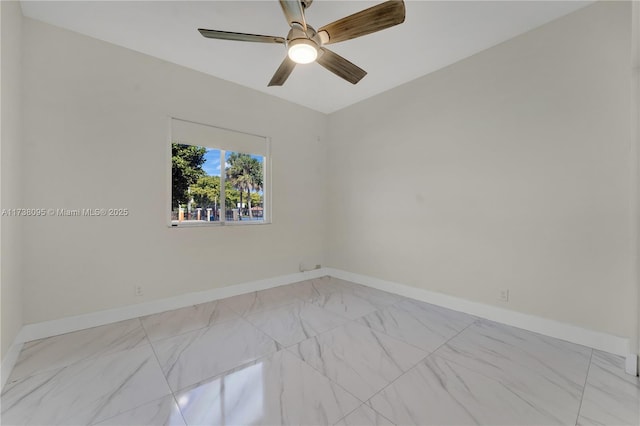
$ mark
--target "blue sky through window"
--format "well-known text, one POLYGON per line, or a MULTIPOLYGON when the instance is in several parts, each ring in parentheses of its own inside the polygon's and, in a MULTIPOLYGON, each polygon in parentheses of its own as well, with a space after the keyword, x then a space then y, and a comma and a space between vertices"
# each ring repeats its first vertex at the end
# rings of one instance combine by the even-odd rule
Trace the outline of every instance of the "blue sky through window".
MULTIPOLYGON (((206 174, 212 176, 220 176, 221 167, 220 156, 220 149, 211 149, 207 148, 204 156, 205 162, 202 167, 206 174)), ((251 155, 251 157, 257 159, 261 163, 263 163, 264 159, 262 156, 255 155, 251 155)), ((225 157, 225 163, 231 154, 231 152, 227 151, 225 157)))

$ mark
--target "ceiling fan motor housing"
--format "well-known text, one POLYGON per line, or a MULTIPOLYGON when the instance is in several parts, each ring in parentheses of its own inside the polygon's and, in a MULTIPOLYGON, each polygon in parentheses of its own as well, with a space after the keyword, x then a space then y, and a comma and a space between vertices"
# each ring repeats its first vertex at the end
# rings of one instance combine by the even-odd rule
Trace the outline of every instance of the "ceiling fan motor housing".
POLYGON ((321 38, 313 27, 307 24, 307 30, 305 31, 301 26, 297 24, 293 24, 287 36, 286 41, 287 46, 294 44, 296 40, 312 40, 319 48, 322 44, 321 38))

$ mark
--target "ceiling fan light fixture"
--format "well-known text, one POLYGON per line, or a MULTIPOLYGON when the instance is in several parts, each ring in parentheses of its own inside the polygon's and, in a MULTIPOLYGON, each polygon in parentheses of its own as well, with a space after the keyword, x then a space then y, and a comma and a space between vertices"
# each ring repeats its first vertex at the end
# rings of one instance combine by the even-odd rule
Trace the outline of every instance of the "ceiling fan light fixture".
POLYGON ((324 46, 357 38, 389 28, 404 22, 406 14, 404 0, 388 0, 340 19, 316 29, 306 22, 305 11, 311 4, 313 0, 278 0, 290 29, 286 37, 273 36, 199 28, 201 35, 207 38, 253 42, 284 44, 287 49, 287 55, 278 68, 267 86, 282 86, 297 65, 315 62, 349 83, 356 84, 368 73, 364 70, 324 46))
POLYGON ((312 40, 306 39, 294 39, 289 44, 288 51, 288 55, 291 60, 298 64, 307 64, 313 62, 317 59, 318 53, 317 45, 312 40))

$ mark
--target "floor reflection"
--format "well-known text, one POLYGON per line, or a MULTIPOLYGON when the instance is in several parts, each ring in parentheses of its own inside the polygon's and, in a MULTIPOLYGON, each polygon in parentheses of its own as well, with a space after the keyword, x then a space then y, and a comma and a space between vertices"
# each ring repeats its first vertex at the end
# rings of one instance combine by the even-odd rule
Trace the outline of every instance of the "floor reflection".
POLYGON ((200 384, 178 397, 178 403, 183 413, 189 413, 188 423, 214 425, 241 425, 260 424, 265 414, 263 367, 262 361, 200 384))

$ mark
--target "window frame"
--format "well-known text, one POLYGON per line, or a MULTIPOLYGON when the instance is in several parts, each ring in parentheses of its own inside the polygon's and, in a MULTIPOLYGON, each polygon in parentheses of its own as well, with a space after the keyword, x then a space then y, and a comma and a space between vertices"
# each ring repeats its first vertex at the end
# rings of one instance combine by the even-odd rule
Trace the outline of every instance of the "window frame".
MULTIPOLYGON (((271 206, 272 202, 271 163, 271 137, 260 135, 205 123, 185 119, 174 116, 168 116, 167 127, 166 155, 165 166, 167 171, 165 212, 168 228, 177 228, 219 227, 234 226, 251 226, 268 225, 272 223, 272 211, 271 206), (172 120, 177 120, 191 124, 205 126, 224 131, 233 132, 264 139, 265 145, 265 151, 263 165, 263 220, 229 221, 226 220, 226 215, 221 215, 225 220, 214 221, 180 222, 176 223, 171 219, 172 203, 172 145, 173 141, 172 128, 172 120)), ((239 152, 212 146, 206 146, 205 148, 220 150, 221 154, 220 189, 221 202, 225 199, 225 191, 226 173, 224 167, 224 160, 227 152, 239 152)))

